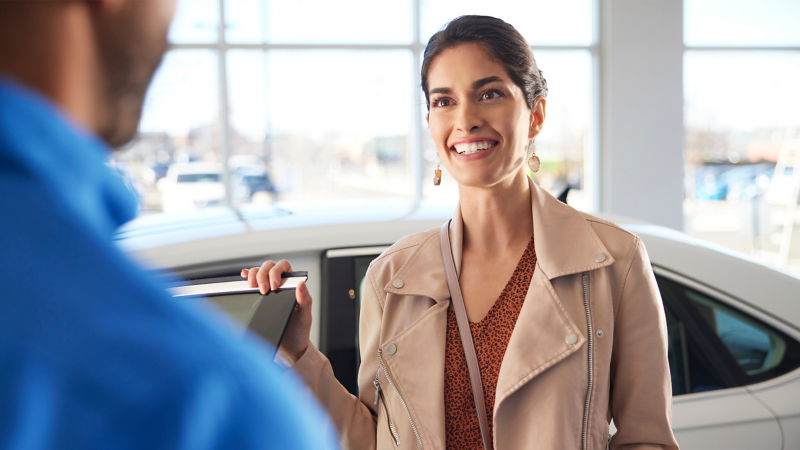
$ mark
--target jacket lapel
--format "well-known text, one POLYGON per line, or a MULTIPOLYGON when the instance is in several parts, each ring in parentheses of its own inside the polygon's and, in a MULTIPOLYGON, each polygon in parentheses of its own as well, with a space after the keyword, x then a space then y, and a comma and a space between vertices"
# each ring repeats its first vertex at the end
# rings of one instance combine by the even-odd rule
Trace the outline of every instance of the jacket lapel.
MULTIPOLYGON (((557 277, 589 271, 613 264, 614 260, 582 214, 561 202, 529 180, 532 206, 537 265, 524 303, 504 357, 498 379, 495 412, 503 400, 529 381, 582 347, 586 341, 586 332, 571 319, 550 281, 557 277), (573 333, 579 339, 573 344, 567 344, 566 336, 573 333), (606 258, 601 262, 595 262, 600 253, 606 258)), ((438 230, 432 230, 415 251, 383 288, 388 293, 425 296, 437 303, 398 335, 391 338, 392 343, 409 351, 399 352, 386 362, 389 369, 400 382, 401 395, 409 396, 415 423, 423 429, 424 439, 435 448, 444 442, 443 384, 446 320, 446 312, 450 299, 438 238, 438 230), (394 281, 403 280, 402 288, 396 288, 394 281), (425 374, 419 373, 419 368, 425 368, 425 374)), ((459 205, 450 226, 451 244, 456 270, 460 273, 463 240, 463 222, 459 205)), ((568 301, 582 301, 582 299, 562 299, 568 301)))
MULTIPOLYGON (((557 277, 589 271, 613 264, 614 260, 582 214, 561 202, 529 180, 532 206, 534 237, 537 264, 529 289, 503 360, 498 378, 495 412, 503 400, 536 376, 582 347, 586 341, 586 332, 571 319, 562 301, 582 301, 582 299, 559 299, 550 281, 557 277), (568 344, 566 338, 572 333, 579 339, 573 344, 568 344), (604 256, 603 262, 597 262, 599 253, 604 256)), ((459 255, 455 265, 460 268, 463 223, 458 207, 451 227, 458 227, 450 234, 459 238, 450 243, 454 248, 454 258, 459 255)))

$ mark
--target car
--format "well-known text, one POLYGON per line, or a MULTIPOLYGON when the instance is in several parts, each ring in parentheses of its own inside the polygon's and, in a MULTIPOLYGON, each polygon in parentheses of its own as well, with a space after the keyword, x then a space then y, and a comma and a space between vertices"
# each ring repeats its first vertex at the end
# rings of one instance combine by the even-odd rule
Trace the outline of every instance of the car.
POLYGON ((747 164, 738 166, 720 165, 708 165, 697 168, 695 172, 695 197, 699 200, 750 200, 764 194, 773 175, 775 164, 747 164))
POLYGON ((218 164, 201 162, 189 162, 181 164, 175 164, 170 166, 165 177, 157 181, 157 186, 162 196, 162 210, 166 213, 175 213, 191 211, 197 209, 221 204, 225 196, 225 187, 222 177, 222 166, 218 164))
POLYGON ((267 171, 264 167, 258 166, 243 166, 235 168, 232 172, 234 200, 238 203, 248 202, 261 203, 267 203, 275 199, 277 192, 267 171))
MULTIPOLYGON (((673 430, 682 449, 767 449, 800 448, 800 277, 757 263, 748 257, 664 227, 598 213, 601 218, 615 222, 641 238, 647 248, 665 307, 673 396, 673 430)), ((143 216, 120 229, 117 242, 127 253, 156 270, 174 274, 192 283, 239 280, 240 269, 259 265, 266 259, 288 259, 296 270, 308 270, 308 287, 314 299, 311 339, 330 360, 336 377, 355 395, 359 361, 357 335, 361 287, 369 263, 391 244, 406 235, 440 226, 452 215, 454 203, 426 201, 416 204, 403 200, 292 203, 282 202, 266 205, 244 205, 235 210, 219 207, 187 214, 143 216)))

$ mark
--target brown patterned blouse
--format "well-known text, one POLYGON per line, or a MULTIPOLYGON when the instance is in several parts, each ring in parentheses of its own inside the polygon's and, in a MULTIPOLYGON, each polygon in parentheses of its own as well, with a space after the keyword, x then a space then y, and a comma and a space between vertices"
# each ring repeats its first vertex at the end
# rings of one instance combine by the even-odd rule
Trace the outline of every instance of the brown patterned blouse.
MULTIPOLYGON (((512 333, 529 287, 537 260, 532 236, 530 241, 510 280, 485 317, 479 322, 470 324, 471 330, 481 374, 490 434, 489 441, 493 442, 493 414, 499 370, 512 333)), ((448 311, 448 319, 446 340, 444 397, 445 411, 446 448, 462 450, 483 450, 481 435, 465 356, 458 328, 455 312, 451 306, 448 311)))

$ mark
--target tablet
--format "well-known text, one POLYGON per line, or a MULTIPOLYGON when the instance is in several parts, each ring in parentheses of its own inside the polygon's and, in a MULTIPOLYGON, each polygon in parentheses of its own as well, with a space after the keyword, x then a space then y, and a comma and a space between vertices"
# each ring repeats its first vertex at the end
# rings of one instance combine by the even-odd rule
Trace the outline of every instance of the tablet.
MULTIPOLYGON (((307 281, 307 272, 287 272, 282 275, 283 282, 279 288, 265 296, 261 295, 258 288, 250 288, 246 280, 227 281, 230 279, 218 279, 198 280, 192 285, 174 287, 170 291, 174 297, 184 297, 195 298, 206 297, 242 325, 241 334, 245 332, 255 333, 272 344, 275 351, 279 346, 296 304, 295 289, 300 281, 307 281)), ((273 351, 272 358, 276 356, 273 351)))

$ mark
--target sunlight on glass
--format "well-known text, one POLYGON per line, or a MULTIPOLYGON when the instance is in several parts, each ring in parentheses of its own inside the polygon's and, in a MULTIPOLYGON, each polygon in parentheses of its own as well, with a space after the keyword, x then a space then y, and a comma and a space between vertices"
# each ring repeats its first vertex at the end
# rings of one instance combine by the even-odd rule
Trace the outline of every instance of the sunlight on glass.
POLYGON ((173 43, 210 43, 218 41, 219 29, 219 0, 178 0, 176 12, 169 33, 169 41, 173 43))
POLYGON ((800 1, 794 0, 684 0, 684 41, 687 46, 800 46, 800 1))
POLYGON ((686 199, 685 208, 687 232, 750 254, 766 262, 777 264, 790 269, 800 269, 800 260, 791 260, 788 255, 800 256, 800 239, 791 239, 791 207, 793 192, 792 187, 794 170, 790 163, 795 151, 800 151, 800 71, 800 53, 783 51, 757 52, 687 51, 684 58, 686 199))
POLYGON ((793 52, 713 52, 686 51, 684 61, 684 72, 686 112, 686 123, 688 128, 700 128, 719 132, 742 131, 751 132, 767 127, 783 128, 800 121, 800 54, 793 52))
POLYGON ((531 45, 591 45, 594 39, 593 12, 592 0, 562 0, 556 1, 532 0, 495 1, 491 2, 472 0, 464 0, 457 2, 442 0, 420 0, 421 16, 421 42, 426 43, 433 34, 453 19, 459 16, 469 14, 495 16, 511 24, 526 38, 531 45))
POLYGON ((387 196, 413 197, 413 176, 409 168, 413 159, 412 124, 413 91, 411 51, 231 51, 229 61, 231 126, 235 135, 233 152, 241 159, 264 165, 275 184, 277 197, 281 200, 387 196))
POLYGON ((408 44, 412 39, 411 1, 340 0, 335 2, 327 0, 297 0, 287 1, 253 0, 227 0, 226 5, 226 39, 233 43, 324 43, 356 44, 360 43, 379 44, 408 44))
POLYGON ((176 50, 168 53, 157 73, 147 95, 137 138, 123 151, 116 155, 116 160, 128 170, 141 199, 141 207, 144 212, 158 211, 171 212, 187 211, 220 203, 224 195, 219 156, 218 92, 217 59, 215 52, 208 50, 176 50))

